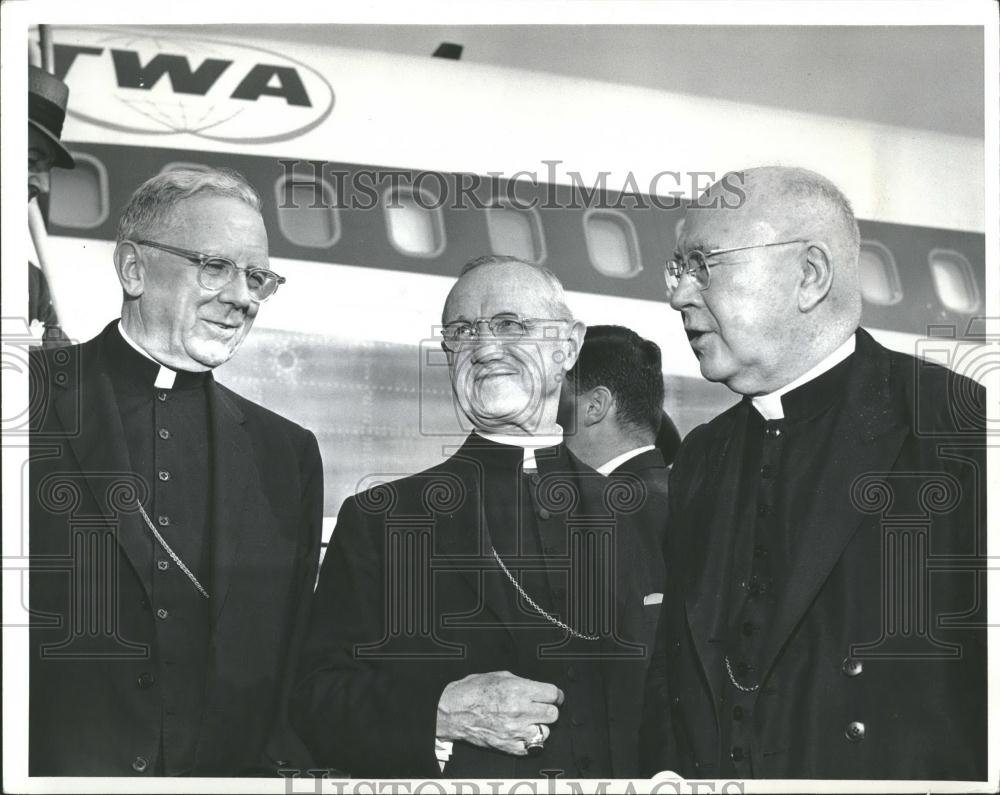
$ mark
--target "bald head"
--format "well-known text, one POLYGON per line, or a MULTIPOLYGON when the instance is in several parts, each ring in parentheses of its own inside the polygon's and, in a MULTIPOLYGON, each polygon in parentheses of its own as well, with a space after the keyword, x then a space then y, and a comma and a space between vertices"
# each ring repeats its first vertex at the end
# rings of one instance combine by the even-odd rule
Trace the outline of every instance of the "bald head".
POLYGON ((803 168, 765 167, 728 173, 689 206, 678 241, 677 255, 689 263, 691 252, 703 252, 708 270, 707 279, 681 278, 670 291, 670 305, 682 313, 690 342, 706 379, 724 382, 739 394, 765 394, 792 381, 837 348, 854 332, 860 322, 859 233, 849 202, 828 178, 803 168))
MULTIPOLYGON (((720 209, 731 216, 730 223, 751 234, 770 235, 768 241, 799 239, 826 243, 834 273, 822 313, 838 325, 856 327, 861 319, 861 296, 858 269, 860 249, 860 233, 850 202, 831 180, 816 172, 804 168, 768 166, 727 173, 699 197, 688 210, 688 218, 695 219, 699 214, 720 209)), ((757 242, 757 237, 747 237, 747 242, 757 242)))
POLYGON ((459 407, 479 431, 543 434, 555 431, 560 389, 565 372, 575 363, 585 330, 566 307, 562 286, 552 272, 512 257, 488 256, 468 262, 446 299, 442 315, 443 325, 455 335, 446 347, 453 389, 459 407))
POLYGON ((521 290, 536 293, 544 302, 547 308, 548 317, 572 320, 574 316, 566 303, 564 289, 558 278, 548 269, 543 266, 525 262, 513 256, 501 255, 484 255, 468 261, 461 269, 459 279, 450 291, 442 312, 442 321, 448 323, 449 306, 457 290, 464 288, 463 279, 474 271, 479 271, 478 281, 488 276, 488 280, 498 279, 502 281, 516 280, 521 290))

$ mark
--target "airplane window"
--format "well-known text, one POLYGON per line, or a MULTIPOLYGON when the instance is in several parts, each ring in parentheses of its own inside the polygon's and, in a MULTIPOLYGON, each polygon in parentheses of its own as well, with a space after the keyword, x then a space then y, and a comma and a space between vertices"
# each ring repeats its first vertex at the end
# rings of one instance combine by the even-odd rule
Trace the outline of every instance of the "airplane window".
POLYGON ((978 286, 972 272, 971 265, 963 255, 955 251, 942 249, 934 249, 929 254, 928 258, 938 296, 944 306, 951 311, 967 314, 978 310, 980 306, 980 296, 978 286))
POLYGON ((279 178, 275 185, 276 198, 279 226, 286 239, 295 244, 315 248, 327 248, 333 246, 340 237, 341 231, 336 193, 332 186, 323 178, 310 180, 300 176, 279 178))
POLYGON ((66 227, 84 229, 97 227, 107 219, 109 211, 108 177, 104 165, 92 155, 72 152, 77 167, 71 170, 56 168, 51 171, 49 217, 53 224, 66 227))
POLYGON ((616 278, 632 278, 642 270, 636 231, 630 220, 623 214, 607 210, 590 210, 584 214, 583 220, 586 243, 591 262, 595 269, 604 275, 616 278))
POLYGON ((436 256, 442 252, 445 246, 445 235, 441 209, 430 195, 421 191, 419 203, 411 188, 401 188, 394 190, 390 188, 385 193, 383 199, 390 241, 397 250, 409 256, 428 257, 436 256))
POLYGON ((893 305, 902 300, 902 289, 895 260, 890 250, 882 244, 876 241, 863 240, 861 244, 860 259, 860 279, 862 294, 865 301, 873 305, 888 306, 893 305))
POLYGON ((514 256, 527 262, 540 263, 546 259, 546 247, 540 218, 535 207, 524 210, 505 207, 493 207, 487 209, 487 222, 492 253, 514 256))

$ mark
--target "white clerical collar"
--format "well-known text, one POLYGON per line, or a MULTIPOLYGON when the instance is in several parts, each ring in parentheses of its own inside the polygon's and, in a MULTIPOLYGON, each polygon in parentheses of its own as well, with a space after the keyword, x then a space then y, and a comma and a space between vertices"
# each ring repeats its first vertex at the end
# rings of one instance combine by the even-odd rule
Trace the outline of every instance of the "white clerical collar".
POLYGON ((494 433, 487 432, 476 429, 475 433, 482 438, 497 443, 514 446, 523 447, 523 469, 532 471, 537 469, 534 451, 541 448, 557 446, 563 439, 563 431, 561 426, 555 425, 557 433, 545 435, 526 435, 494 433))
POLYGON ((613 458, 597 468, 597 472, 603 475, 607 476, 625 462, 647 451, 656 449, 654 444, 649 444, 631 450, 613 458))
POLYGON ((849 357, 854 352, 856 343, 855 335, 851 334, 849 338, 835 350, 806 372, 785 386, 771 393, 753 397, 752 404, 765 420, 776 420, 784 418, 784 412, 781 400, 782 396, 828 371, 849 357))
POLYGON ((169 389, 173 388, 177 373, 173 370, 160 363, 134 341, 128 334, 125 329, 122 321, 120 320, 118 325, 118 329, 124 341, 131 347, 143 356, 158 365, 159 369, 156 378, 154 382, 154 386, 159 389, 169 389))

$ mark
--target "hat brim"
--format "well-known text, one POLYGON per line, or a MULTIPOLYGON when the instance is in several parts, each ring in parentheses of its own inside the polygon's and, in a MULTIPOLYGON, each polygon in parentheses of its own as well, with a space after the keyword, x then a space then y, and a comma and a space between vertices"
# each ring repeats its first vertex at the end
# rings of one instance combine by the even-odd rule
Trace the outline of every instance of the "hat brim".
POLYGON ((70 153, 61 142, 58 138, 53 135, 47 128, 33 120, 29 119, 28 123, 39 132, 52 144, 54 156, 53 161, 53 166, 66 169, 72 169, 76 167, 76 162, 70 153))

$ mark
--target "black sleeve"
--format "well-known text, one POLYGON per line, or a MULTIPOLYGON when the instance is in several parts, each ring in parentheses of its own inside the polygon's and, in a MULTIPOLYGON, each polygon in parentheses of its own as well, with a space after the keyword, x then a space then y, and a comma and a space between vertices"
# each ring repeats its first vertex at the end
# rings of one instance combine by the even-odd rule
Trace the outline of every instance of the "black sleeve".
POLYGON ((388 777, 439 777, 441 773, 434 751, 438 699, 446 682, 435 679, 431 672, 437 665, 377 653, 378 647, 387 634, 386 598, 385 514, 359 505, 359 498, 351 497, 342 505, 332 539, 321 569, 293 701, 293 721, 321 767, 337 768, 353 775, 388 777))

